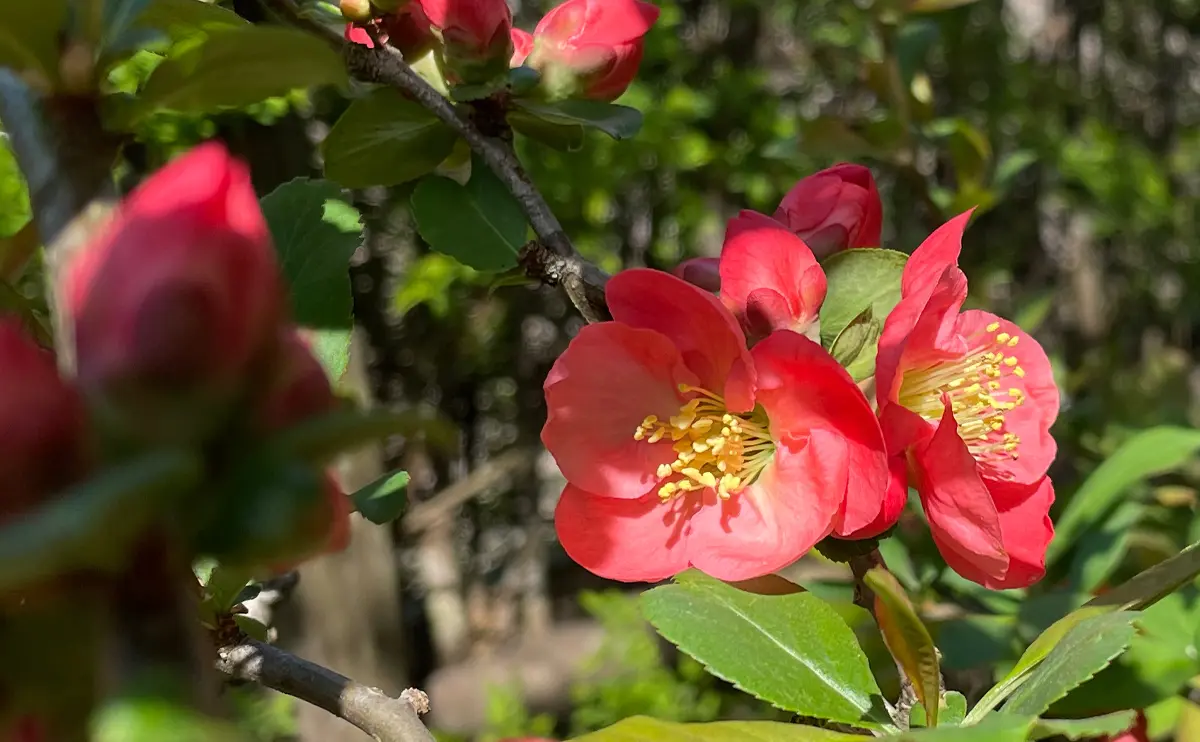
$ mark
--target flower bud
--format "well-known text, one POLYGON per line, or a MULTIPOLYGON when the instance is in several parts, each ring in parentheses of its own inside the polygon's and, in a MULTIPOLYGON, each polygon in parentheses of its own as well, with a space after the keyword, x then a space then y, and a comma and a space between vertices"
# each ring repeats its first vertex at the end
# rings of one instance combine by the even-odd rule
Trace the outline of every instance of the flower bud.
POLYGON ((246 168, 218 144, 203 144, 155 173, 125 199, 106 228, 68 262, 60 277, 64 306, 73 323, 79 385, 92 402, 125 422, 150 423, 172 417, 171 426, 183 425, 187 430, 157 430, 155 435, 192 434, 202 421, 192 420, 200 397, 207 408, 230 401, 266 348, 283 310, 283 290, 274 249, 246 168))
POLYGON ((37 345, 24 333, 18 321, 9 319, 0 322, 0 377, 4 380, 0 388, 0 428, 4 436, 0 451, 0 524, 34 507, 85 476, 91 463, 84 406, 77 392, 61 378, 51 354, 37 345))
POLYGON ((384 17, 380 23, 387 37, 388 44, 399 50, 405 59, 411 62, 426 54, 437 42, 428 19, 424 14, 419 3, 413 2, 398 12, 384 17))
POLYGON ((443 44, 444 64, 447 81, 452 84, 484 84, 505 75, 513 53, 513 44, 509 34, 512 28, 512 16, 506 0, 417 0, 424 15, 443 44))
POLYGON ((879 246, 882 221, 882 206, 875 183, 869 170, 863 166, 843 163, 800 180, 784 198, 774 216, 803 240, 819 260, 843 249, 879 246))
POLYGON ((534 48, 526 63, 542 72, 552 95, 563 97, 579 96, 595 100, 610 101, 620 96, 635 78, 643 53, 643 38, 659 17, 659 8, 641 0, 567 0, 544 16, 534 31, 534 48))
POLYGON ((344 18, 353 22, 364 22, 369 21, 372 17, 374 12, 370 0, 340 0, 339 8, 344 18))
POLYGON ((530 33, 518 28, 513 28, 510 35, 513 46, 513 53, 510 63, 510 67, 515 68, 521 66, 529 55, 533 47, 533 37, 530 33))
POLYGON ((687 260, 679 264, 672 273, 678 277, 707 291, 718 292, 721 286, 719 267, 720 262, 719 258, 707 257, 700 257, 687 260))

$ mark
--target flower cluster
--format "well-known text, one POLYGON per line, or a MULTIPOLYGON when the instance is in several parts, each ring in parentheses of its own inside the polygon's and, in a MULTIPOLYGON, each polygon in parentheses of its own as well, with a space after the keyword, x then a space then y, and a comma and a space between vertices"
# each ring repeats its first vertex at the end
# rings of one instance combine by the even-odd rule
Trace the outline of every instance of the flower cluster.
MULTIPOLYGON (((166 446, 196 447, 212 452, 210 479, 239 466, 238 448, 338 407, 326 375, 298 329, 287 321, 286 292, 268 230, 245 166, 231 158, 222 146, 208 143, 175 160, 149 178, 120 204, 110 221, 60 270, 58 292, 73 332, 74 377, 62 378, 50 353, 37 346, 15 321, 0 322, 0 372, 7 379, 0 397, 0 427, 7 433, 0 459, 3 496, 0 500, 0 523, 32 509, 107 463, 135 452, 166 446)), ((348 536, 349 499, 312 463, 320 503, 317 527, 293 537, 290 550, 266 557, 289 559, 343 546, 348 536)))
POLYGON ((800 181, 771 217, 746 210, 729 222, 720 258, 689 261, 672 274, 643 269, 627 270, 610 279, 606 296, 613 320, 584 327, 555 364, 544 384, 549 415, 541 437, 568 481, 556 511, 556 529, 566 552, 599 576, 626 581, 656 581, 693 566, 715 577, 733 581, 757 577, 789 565, 826 537, 857 539, 879 536, 899 519, 911 486, 918 491, 935 542, 951 568, 973 581, 997 589, 1027 586, 1041 577, 1053 527, 1047 514, 1054 494, 1046 472, 1056 452, 1049 430, 1058 412, 1058 395, 1046 355, 1037 343, 1009 321, 979 310, 963 311, 967 280, 956 264, 970 212, 947 222, 914 251, 902 274, 899 301, 883 323, 877 349, 875 405, 818 341, 819 319, 828 284, 819 258, 847 249, 879 246, 881 206, 870 172, 856 165, 841 165, 800 181))
POLYGON ((365 27, 373 24, 378 39, 400 50, 406 59, 416 59, 432 49, 438 51, 443 75, 449 84, 487 84, 515 67, 526 66, 541 73, 544 90, 553 97, 578 97, 607 101, 618 98, 633 81, 643 55, 643 39, 661 12, 655 5, 639 0, 567 0, 546 14, 531 34, 514 26, 507 0, 412 0, 392 8, 375 8, 379 15, 373 20, 370 10, 364 15, 343 1, 343 14, 354 21, 346 26, 346 39, 371 47, 375 44, 365 27))

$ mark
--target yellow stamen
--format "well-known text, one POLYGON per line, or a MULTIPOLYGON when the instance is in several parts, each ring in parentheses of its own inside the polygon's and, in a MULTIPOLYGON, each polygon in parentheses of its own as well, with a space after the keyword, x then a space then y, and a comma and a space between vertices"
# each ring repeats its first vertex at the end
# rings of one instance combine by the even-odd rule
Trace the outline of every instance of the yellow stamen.
POLYGON ((657 492, 664 501, 683 494, 712 488, 721 499, 727 499, 753 482, 773 457, 774 447, 765 413, 760 406, 746 415, 729 413, 722 397, 708 390, 680 384, 680 392, 697 395, 689 400, 665 424, 653 415, 647 416, 633 434, 634 440, 655 443, 669 438, 676 453, 676 461, 658 466, 656 473, 664 481, 657 492))

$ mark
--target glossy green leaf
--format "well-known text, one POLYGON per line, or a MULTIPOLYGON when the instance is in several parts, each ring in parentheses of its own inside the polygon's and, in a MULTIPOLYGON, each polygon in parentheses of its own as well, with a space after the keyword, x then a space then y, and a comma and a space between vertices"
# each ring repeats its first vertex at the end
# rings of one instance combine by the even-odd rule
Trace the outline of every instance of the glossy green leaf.
POLYGON ((436 176, 426 178, 419 183, 412 196, 412 211, 420 234, 435 250, 453 257, 469 267, 486 271, 501 271, 517 266, 517 257, 526 240, 527 224, 519 206, 492 172, 477 162, 473 165, 471 178, 466 187, 448 178, 436 176))
POLYGON ((1081 621, 1067 632, 1039 665, 1029 673, 1027 680, 1012 693, 1002 710, 1005 714, 1028 715, 1041 715, 1055 702, 1099 672, 1128 647, 1135 634, 1133 623, 1138 614, 1134 612, 1120 611, 1096 615, 1081 621))
POLYGON ((211 2, 200 0, 149 0, 147 6, 137 18, 134 24, 136 28, 151 29, 163 32, 173 39, 178 39, 199 33, 246 27, 250 24, 234 12, 211 2))
POLYGON ((322 146, 325 159, 325 175, 349 188, 396 185, 416 179, 431 172, 450 155, 457 140, 457 135, 425 108, 389 88, 378 88, 351 103, 331 129, 322 146))
POLYGON ((236 567, 217 563, 204 585, 205 602, 211 603, 213 609, 219 612, 226 612, 235 604, 236 600, 249 583, 252 576, 250 571, 236 567))
POLYGON ((124 561, 129 543, 147 523, 159 517, 170 501, 197 483, 202 470, 200 458, 190 452, 162 450, 103 470, 21 518, 9 521, 0 528, 0 594, 75 569, 107 569, 119 567, 124 561))
POLYGON ((193 113, 210 112, 221 108, 245 106, 298 89, 327 85, 343 86, 348 82, 345 67, 337 53, 316 36, 297 29, 265 25, 214 29, 194 43, 182 45, 178 53, 165 60, 154 69, 139 95, 131 116, 135 119, 161 109, 193 113))
POLYGON ((1176 555, 1145 570, 1121 585, 1089 601, 1085 608, 1108 607, 1124 610, 1134 610, 1146 608, 1180 587, 1196 579, 1200 572, 1200 542, 1192 544, 1176 555))
POLYGON ((598 101, 572 99, 556 102, 517 101, 515 104, 520 111, 554 125, 567 126, 577 125, 598 130, 617 140, 631 138, 640 130, 643 119, 641 112, 630 107, 598 101))
POLYGON ((281 185, 262 199, 261 204, 291 293, 293 317, 298 324, 315 329, 312 348, 332 380, 340 379, 348 366, 352 324, 352 293, 349 276, 349 264, 354 251, 362 244, 362 226, 360 214, 349 202, 347 196, 338 185, 327 181, 300 178, 281 185))
POLYGON ((508 120, 515 131, 521 134, 560 151, 573 152, 581 149, 584 141, 584 127, 579 124, 570 123, 564 124, 547 121, 532 114, 522 112, 520 109, 514 109, 509 115, 508 120))
POLYGON ((67 19, 68 0, 34 0, 30 1, 4 0, 0 5, 0 68, 10 68, 28 80, 35 80, 40 83, 39 87, 47 86, 58 78, 59 36, 67 19))
POLYGON ((807 726, 774 722, 739 722, 733 721, 684 724, 659 720, 643 716, 635 716, 623 720, 607 728, 575 738, 572 742, 849 742, 865 738, 807 726))
POLYGON ((1095 529, 1120 502, 1127 489, 1134 484, 1150 476, 1174 469, 1193 458, 1200 449, 1200 430, 1168 426, 1161 426, 1141 431, 1123 443, 1110 457, 1097 467, 1071 498, 1067 507, 1055 523, 1056 535, 1047 552, 1047 564, 1053 564, 1079 539, 1082 533, 1095 529))
POLYGON ((948 691, 942 695, 940 702, 939 724, 943 726, 957 726, 962 724, 967 712, 967 699, 962 693, 955 691, 948 691))
POLYGON ((1038 740, 1054 737, 1064 737, 1069 740, 1078 740, 1106 736, 1116 736, 1133 726, 1137 714, 1133 711, 1129 710, 1083 719, 1040 719, 1035 723, 1031 739, 1038 740))
POLYGON ((849 723, 879 726, 890 722, 867 661, 852 631, 831 607, 813 594, 763 595, 743 591, 692 570, 678 575, 675 583, 655 588, 641 595, 643 613, 660 634, 706 666, 715 675, 772 704, 803 715, 849 723))
POLYGON ((839 333, 830 346, 829 352, 847 371, 857 383, 874 375, 878 341, 882 328, 882 320, 874 319, 872 307, 868 306, 848 325, 839 333))
POLYGON ((892 574, 885 569, 877 567, 868 571, 864 578, 865 583, 876 595, 875 613, 887 647, 912 685, 918 699, 925 709, 928 727, 938 726, 941 678, 939 656, 930 634, 917 614, 903 588, 892 574))
POLYGON ((904 253, 876 248, 843 250, 827 258, 822 264, 827 280, 827 295, 820 312, 820 333, 822 345, 828 349, 841 332, 869 306, 872 310, 872 315, 882 322, 900 299, 900 280, 907 257, 904 253))
POLYGON ((406 507, 407 495, 406 489, 410 479, 409 474, 403 470, 386 474, 370 484, 353 493, 352 498, 356 510, 365 518, 373 523, 381 525, 392 522, 402 515, 406 507))

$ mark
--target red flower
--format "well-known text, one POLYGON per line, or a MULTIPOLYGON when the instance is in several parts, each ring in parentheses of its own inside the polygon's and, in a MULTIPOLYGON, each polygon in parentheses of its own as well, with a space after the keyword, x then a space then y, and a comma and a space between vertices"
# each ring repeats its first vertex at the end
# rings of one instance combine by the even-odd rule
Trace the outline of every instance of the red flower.
POLYGON ((678 265, 673 272, 676 276, 707 291, 717 293, 720 289, 720 259, 712 257, 699 257, 686 260, 678 265))
POLYGON ((515 68, 521 66, 529 55, 533 48, 534 42, 533 36, 529 33, 521 29, 514 27, 511 31, 511 39, 513 46, 513 55, 510 61, 510 67, 515 68))
POLYGON ((62 276, 65 309, 73 319, 79 381, 88 392, 147 388, 170 392, 201 387, 228 390, 238 383, 269 341, 283 309, 283 292, 274 249, 246 168, 217 143, 203 144, 159 170, 124 200, 110 224, 70 262, 62 276))
POLYGON ((819 260, 842 249, 879 246, 882 221, 882 206, 871 172, 863 166, 843 163, 809 176, 798 182, 784 198, 774 216, 805 241, 819 260))
POLYGON ((788 329, 811 336, 827 288, 825 275, 805 243, 775 220, 752 211, 743 211, 728 224, 719 264, 721 299, 739 319, 748 333, 754 336, 764 336, 774 330, 788 329))
POLYGON ((387 43, 400 51, 406 60, 411 61, 421 57, 436 45, 437 41, 429 22, 418 3, 413 2, 396 12, 383 17, 380 23, 387 36, 387 43))
POLYGON ((25 334, 18 321, 9 319, 0 322, 0 377, 4 380, 0 388, 0 430, 4 431, 3 443, 0 447, 0 524, 34 507, 63 488, 82 478, 88 470, 91 458, 86 436, 86 418, 83 404, 76 391, 61 379, 51 354, 40 347, 25 334))
POLYGON ((512 16, 506 0, 416 0, 411 5, 418 6, 436 35, 442 41, 447 80, 453 84, 468 84, 485 83, 506 72, 513 52, 510 34, 512 27, 512 16))
POLYGON ((880 512, 887 474, 883 440, 871 408, 845 371, 817 344, 793 332, 776 332, 749 351, 737 322, 717 298, 666 273, 628 269, 609 281, 606 298, 614 320, 585 327, 555 364, 544 384, 549 416, 541 437, 568 481, 556 511, 556 530, 570 557, 600 576, 623 581, 656 581, 694 566, 720 579, 739 580, 764 575, 789 564, 830 533, 851 533, 874 521, 880 512))
POLYGON ((368 48, 374 48, 374 43, 366 29, 354 23, 347 23, 345 28, 344 35, 345 39, 354 43, 365 46, 368 48))
POLYGON ((890 452, 906 453, 911 480, 920 494, 935 542, 951 567, 965 577, 993 589, 1025 587, 1044 575, 1045 550, 1054 533, 1048 513, 1054 490, 1045 474, 1057 451, 1049 431, 1058 413, 1059 395, 1047 357, 1038 343, 1009 321, 979 310, 960 311, 967 292, 966 278, 956 266, 962 235, 970 215, 968 211, 939 228, 913 253, 902 275, 902 298, 883 325, 877 360, 877 393, 880 417, 890 452))
POLYGON ((660 11, 655 5, 639 0, 567 0, 547 13, 534 30, 535 46, 528 63, 550 78, 550 86, 587 98, 608 101, 619 97, 629 86, 635 77, 643 55, 643 38, 659 17, 660 11))

